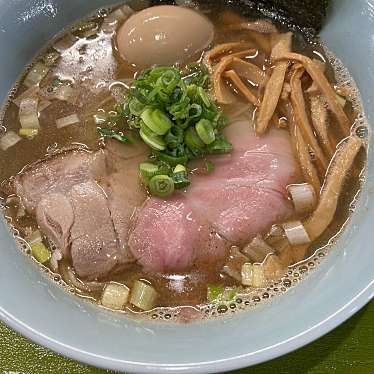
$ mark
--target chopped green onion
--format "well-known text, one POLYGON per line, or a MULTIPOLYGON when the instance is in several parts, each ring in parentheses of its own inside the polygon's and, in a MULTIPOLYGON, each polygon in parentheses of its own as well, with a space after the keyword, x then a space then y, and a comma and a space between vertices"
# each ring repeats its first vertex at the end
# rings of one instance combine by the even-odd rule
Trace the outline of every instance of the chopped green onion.
POLYGON ((144 104, 141 103, 138 99, 134 98, 129 103, 129 109, 131 113, 132 114, 136 116, 140 116, 144 110, 145 108, 144 104))
POLYGON ((186 187, 191 184, 188 178, 186 167, 184 165, 178 164, 174 169, 172 178, 174 182, 174 185, 175 189, 181 189, 186 187))
POLYGON ((207 93, 206 92, 203 88, 204 87, 198 87, 197 90, 199 96, 201 100, 208 109, 211 105, 211 101, 207 93))
POLYGON ((173 124, 169 117, 165 113, 158 109, 153 110, 151 109, 145 109, 141 115, 141 118, 149 129, 151 129, 155 134, 159 135, 163 135, 167 133, 173 124))
POLYGON ((166 145, 162 137, 155 135, 152 131, 148 129, 146 125, 143 124, 140 129, 139 134, 143 141, 150 147, 155 150, 160 151, 164 150, 166 147, 166 145))
POLYGON ((174 192, 174 183, 172 178, 171 178, 167 175, 155 175, 150 179, 149 184, 149 189, 152 195, 154 195, 160 197, 166 197, 170 195, 174 192))
POLYGON ((196 95, 198 91, 198 86, 197 86, 194 84, 190 84, 189 86, 188 84, 187 90, 187 94, 190 99, 194 100, 196 95))
POLYGON ((220 138, 218 139, 217 139, 212 143, 208 145, 208 152, 212 154, 224 154, 229 153, 231 152, 233 148, 231 143, 229 143, 226 139, 220 138))
POLYGON ((205 65, 201 64, 194 63, 187 65, 187 70, 186 74, 184 78, 184 82, 189 85, 191 84, 195 84, 204 88, 208 88, 207 87, 209 80, 209 74, 208 70, 205 65))
POLYGON ((168 154, 161 152, 153 151, 154 155, 160 160, 170 165, 171 166, 175 166, 179 164, 186 164, 188 160, 188 157, 186 156, 179 156, 181 157, 176 156, 172 156, 168 154))
MULTIPOLYGON (((162 195, 164 192, 152 192, 150 186, 150 180, 157 176, 162 176, 164 184, 168 185, 171 190, 187 187, 190 183, 187 170, 178 170, 180 165, 186 166, 189 161, 201 158, 210 153, 226 153, 231 151, 232 145, 222 136, 222 129, 228 122, 207 91, 209 80, 209 72, 203 64, 190 64, 183 70, 170 66, 161 66, 147 69, 131 82, 131 86, 126 92, 123 102, 120 107, 114 109, 115 117, 111 118, 103 114, 94 116, 97 126, 110 120, 110 129, 103 131, 97 130, 105 136, 112 137, 121 141, 126 141, 118 130, 124 129, 138 133, 142 141, 152 149, 151 163, 140 166, 140 176, 152 193, 162 195)), ((207 174, 213 170, 212 164, 207 164, 207 174)))
POLYGON ((212 302, 219 299, 223 294, 225 289, 223 286, 216 286, 210 285, 212 286, 208 286, 207 293, 207 300, 210 302, 212 302))
POLYGON ((19 131, 19 135, 23 137, 30 138, 32 138, 38 135, 39 129, 37 128, 21 128, 19 131))
POLYGON ((180 145, 183 143, 183 129, 182 129, 179 127, 174 127, 173 129, 176 134, 175 134, 171 131, 170 131, 165 135, 164 139, 169 149, 176 149, 180 145), (178 131, 175 130, 179 129, 178 130, 178 131))
POLYGON ((51 253, 47 247, 42 243, 40 242, 35 243, 31 244, 31 252, 34 258, 39 262, 43 264, 49 261, 51 257, 51 253))
POLYGON ((200 105, 196 103, 195 103, 191 105, 189 111, 189 117, 190 119, 199 118, 202 114, 202 109, 200 105))
POLYGON ((216 126, 217 130, 221 130, 226 127, 229 122, 226 116, 222 115, 218 115, 218 118, 215 119, 216 126))
POLYGON ((190 180, 189 180, 186 172, 179 172, 173 174, 172 178, 174 182, 175 189, 182 189, 188 187, 190 184, 190 180))
POLYGON ((215 141, 215 133, 210 121, 205 119, 201 119, 195 126, 197 134, 204 143, 208 145, 215 141))
POLYGON ((177 164, 179 165, 176 165, 173 172, 176 173, 183 172, 187 172, 187 170, 185 166, 181 164, 177 164))
POLYGON ((152 177, 157 174, 158 170, 159 172, 159 167, 153 163, 145 162, 146 163, 141 163, 139 166, 140 173, 146 178, 148 178, 152 177))
POLYGON ((186 130, 184 139, 187 146, 192 150, 203 150, 203 149, 205 145, 202 141, 200 137, 198 135, 195 129, 196 128, 191 127, 186 130))
POLYGON ((238 288, 225 287, 218 285, 209 285, 207 291, 207 298, 208 302, 227 301, 229 301, 234 300, 239 290, 238 288))
POLYGON ((173 91, 179 82, 181 78, 179 72, 175 69, 171 70, 169 70, 165 71, 159 79, 165 87, 166 91, 170 93, 173 91))
POLYGON ((161 161, 160 160, 157 164, 159 168, 159 171, 156 173, 159 175, 170 175, 172 173, 172 169, 170 165, 168 163, 161 161))
POLYGON ((108 138, 112 138, 117 140, 123 143, 132 143, 131 139, 130 139, 127 137, 118 133, 113 130, 105 128, 99 128, 101 127, 97 128, 98 133, 102 135, 103 137, 108 138))
POLYGON ((144 78, 148 75, 152 78, 157 80, 164 72, 175 69, 176 68, 171 68, 167 66, 160 66, 152 69, 149 69, 144 72, 142 78, 144 78))
POLYGON ((210 161, 206 161, 205 166, 206 164, 206 173, 209 174, 213 172, 215 168, 214 164, 210 161))

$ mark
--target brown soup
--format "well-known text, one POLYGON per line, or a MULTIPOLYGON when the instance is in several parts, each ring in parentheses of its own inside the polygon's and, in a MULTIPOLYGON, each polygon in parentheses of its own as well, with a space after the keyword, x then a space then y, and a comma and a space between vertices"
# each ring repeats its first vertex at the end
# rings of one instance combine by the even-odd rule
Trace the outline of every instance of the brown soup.
MULTIPOLYGON (((279 220, 264 224, 264 230, 248 234, 248 240, 224 235, 225 229, 236 223, 228 219, 226 227, 219 229, 215 218, 209 219, 210 210, 220 218, 224 213, 207 201, 207 219, 215 228, 206 235, 218 235, 224 242, 225 255, 215 259, 193 260, 184 268, 149 271, 132 251, 130 261, 116 264, 100 277, 81 276, 75 271, 70 246, 73 239, 63 248, 58 247, 40 225, 38 209, 29 204, 25 185, 15 190, 14 183, 38 183, 35 176, 38 165, 65 157, 70 152, 105 152, 112 147, 126 154, 128 147, 141 147, 141 140, 130 146, 101 136, 96 129, 102 126, 100 118, 117 132, 115 119, 134 80, 141 76, 145 67, 137 67, 123 59, 116 43, 116 33, 133 12, 127 6, 103 10, 61 33, 35 58, 11 91, 1 118, 0 177, 4 214, 24 250, 57 282, 75 294, 110 308, 102 299, 108 285, 125 285, 134 294, 134 284, 140 281, 157 293, 152 302, 143 308, 119 290, 116 298, 124 297, 122 306, 113 309, 160 319, 188 320, 241 310, 286 291, 319 263, 348 221, 364 179, 367 129, 358 92, 352 79, 338 60, 319 43, 307 41, 295 30, 291 49, 281 45, 287 30, 280 25, 274 26, 270 20, 248 20, 225 8, 193 9, 208 19, 214 27, 214 40, 196 54, 187 56, 176 68, 182 70, 190 63, 208 64, 210 83, 207 91, 231 124, 240 121, 248 123, 249 136, 256 142, 264 141, 269 153, 278 152, 277 137, 289 145, 289 150, 281 149, 274 163, 286 155, 297 162, 297 171, 284 184, 283 192, 277 197, 288 210, 279 220), (25 103, 26 98, 36 101, 39 127, 36 132, 27 123, 35 123, 35 117, 25 103), (42 247, 42 252, 35 252, 35 243, 42 247), (28 113, 22 119, 21 106, 28 113), (224 59, 235 59, 225 65, 224 59), (259 77, 260 84, 250 77, 259 77), (227 93, 231 103, 225 103, 227 93), (219 92, 222 84, 225 92, 219 92)), ((184 192, 176 192, 175 199, 188 199, 204 192, 196 192, 196 188, 231 166, 226 156, 212 156, 205 154, 199 159, 189 162, 187 167, 192 183, 184 192), (214 173, 204 178, 211 161, 215 164, 214 173)), ((258 216, 247 218, 252 223, 272 214, 269 201, 269 214, 262 212, 264 197, 257 190, 251 192, 259 209, 258 216)), ((153 198, 140 178, 136 177, 135 188, 145 201, 153 198)), ((140 203, 131 217, 130 232, 141 221, 139 217, 147 206, 140 203)), ((246 194, 242 200, 226 193, 238 210, 243 206, 243 216, 252 210, 246 210, 246 194)), ((175 240, 173 220, 170 224, 170 240, 175 240)), ((95 177, 99 186, 103 185, 106 176, 95 177)), ((246 164, 239 178, 248 178, 246 164)), ((51 190, 40 188, 43 200, 51 190)), ((240 148, 234 149, 232 154, 233 162, 240 148)), ((261 173, 260 159, 256 173, 261 173)), ((49 174, 56 171, 49 165, 49 174)), ((78 246, 74 251, 87 250, 78 246)), ((232 131, 227 130, 228 141, 232 131)), ((192 238, 195 234, 182 234, 192 238)), ((200 250, 207 245, 204 240, 200 250)))

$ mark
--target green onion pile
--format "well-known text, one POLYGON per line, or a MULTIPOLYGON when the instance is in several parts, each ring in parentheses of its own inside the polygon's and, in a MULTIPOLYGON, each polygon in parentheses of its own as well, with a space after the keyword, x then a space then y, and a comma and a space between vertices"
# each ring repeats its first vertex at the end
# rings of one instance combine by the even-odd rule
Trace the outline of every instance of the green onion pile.
POLYGON ((124 135, 123 130, 136 131, 139 135, 141 140, 151 148, 152 152, 149 162, 140 163, 140 173, 144 183, 152 194, 161 197, 165 197, 172 194, 174 190, 186 188, 190 183, 186 166, 189 160, 201 158, 208 154, 222 154, 231 152, 232 146, 225 138, 221 131, 228 122, 207 92, 209 81, 208 73, 204 65, 192 64, 182 71, 174 67, 158 67, 147 70, 135 80, 125 99, 125 103, 116 108, 115 125, 121 127, 119 132, 112 128, 97 128, 101 136, 113 138, 125 143, 131 142, 132 137, 124 135))

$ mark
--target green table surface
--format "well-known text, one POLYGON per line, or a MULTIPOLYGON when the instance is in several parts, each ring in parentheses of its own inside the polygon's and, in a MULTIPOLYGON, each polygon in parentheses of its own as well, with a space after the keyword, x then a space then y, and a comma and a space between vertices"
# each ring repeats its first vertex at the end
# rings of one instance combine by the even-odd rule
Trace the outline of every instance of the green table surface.
MULTIPOLYGON (((372 302, 348 321, 330 333, 305 347, 275 360, 250 368, 243 369, 232 373, 239 374, 249 373, 254 374, 291 374, 344 373, 374 374, 374 302, 372 302)), ((34 344, 7 328, 4 324, 0 324, 0 374, 96 374, 113 373, 84 365, 57 355, 46 349, 34 344)))

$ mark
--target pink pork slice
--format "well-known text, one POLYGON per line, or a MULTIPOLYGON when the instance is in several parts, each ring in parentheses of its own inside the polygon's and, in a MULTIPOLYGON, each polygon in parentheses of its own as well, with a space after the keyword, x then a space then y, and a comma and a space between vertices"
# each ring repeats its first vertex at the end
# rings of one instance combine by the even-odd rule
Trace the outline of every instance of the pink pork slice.
POLYGON ((155 272, 178 271, 186 270, 201 260, 213 262, 226 257, 228 244, 242 244, 248 242, 256 235, 267 231, 274 223, 284 221, 292 212, 292 207, 286 196, 286 186, 296 181, 299 176, 299 168, 293 154, 288 134, 285 130, 272 129, 264 137, 257 137, 248 122, 242 121, 231 124, 225 131, 227 138, 232 142, 234 149, 230 155, 216 156, 209 158, 215 163, 215 171, 207 176, 193 176, 191 185, 187 191, 176 194, 171 198, 163 200, 156 198, 148 199, 138 214, 129 242, 130 250, 146 270, 155 272))

